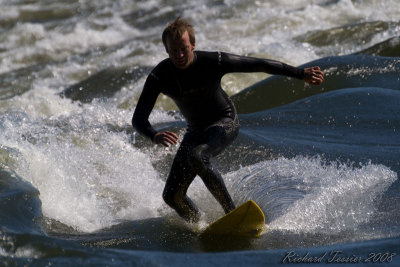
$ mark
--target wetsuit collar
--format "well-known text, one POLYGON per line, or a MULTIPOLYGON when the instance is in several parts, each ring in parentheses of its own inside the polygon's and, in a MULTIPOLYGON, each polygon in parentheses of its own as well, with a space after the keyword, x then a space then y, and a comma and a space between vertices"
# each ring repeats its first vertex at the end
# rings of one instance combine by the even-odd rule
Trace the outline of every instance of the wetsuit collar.
POLYGON ((192 64, 190 66, 196 63, 197 61, 197 51, 193 51, 194 54, 192 64))

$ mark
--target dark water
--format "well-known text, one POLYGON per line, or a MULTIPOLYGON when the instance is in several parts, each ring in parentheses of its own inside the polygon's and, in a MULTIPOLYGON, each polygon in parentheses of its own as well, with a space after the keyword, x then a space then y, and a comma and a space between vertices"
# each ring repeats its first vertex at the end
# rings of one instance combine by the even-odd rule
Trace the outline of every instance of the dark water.
MULTIPOLYGON (((400 263, 400 184, 398 178, 400 171, 400 50, 398 14, 399 1, 230 1, 56 1, 1 1, 0 36, 0 266, 225 266, 264 266, 289 264, 374 265, 385 263, 395 266, 400 263), (232 238, 200 239, 196 232, 224 213, 197 178, 188 192, 203 212, 201 224, 186 225, 162 202, 161 193, 176 147, 167 149, 154 146, 134 131, 130 125, 130 120, 146 76, 155 64, 166 56, 159 36, 166 22, 181 14, 196 22, 198 49, 219 50, 266 57, 304 66, 320 65, 325 73, 325 82, 319 86, 309 86, 298 80, 261 74, 241 74, 224 77, 223 86, 232 97, 239 112, 241 126, 239 138, 216 160, 236 204, 254 198, 266 215, 265 233, 259 239, 245 240, 232 238)), ((160 97, 150 119, 159 129, 172 129, 183 136, 185 123, 170 100, 160 97)))

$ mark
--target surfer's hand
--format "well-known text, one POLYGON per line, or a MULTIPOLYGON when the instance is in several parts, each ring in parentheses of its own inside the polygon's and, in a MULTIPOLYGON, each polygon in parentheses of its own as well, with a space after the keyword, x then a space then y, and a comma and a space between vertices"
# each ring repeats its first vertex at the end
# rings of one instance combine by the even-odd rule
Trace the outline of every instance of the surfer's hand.
POLYGON ((162 146, 168 147, 169 145, 173 145, 177 144, 178 138, 178 136, 173 132, 169 131, 165 131, 163 132, 159 132, 154 135, 153 140, 154 143, 164 145, 162 146))
POLYGON ((314 66, 314 67, 304 69, 304 76, 303 80, 309 84, 318 85, 322 83, 324 79, 324 74, 318 66, 314 66))

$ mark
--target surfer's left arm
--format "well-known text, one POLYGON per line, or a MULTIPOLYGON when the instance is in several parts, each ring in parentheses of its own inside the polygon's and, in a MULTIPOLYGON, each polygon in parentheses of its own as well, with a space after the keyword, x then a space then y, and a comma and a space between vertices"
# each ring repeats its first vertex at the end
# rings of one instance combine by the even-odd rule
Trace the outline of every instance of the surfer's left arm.
POLYGON ((323 73, 320 68, 316 66, 311 68, 298 68, 279 61, 268 59, 236 55, 222 52, 219 52, 219 57, 226 73, 233 72, 262 72, 271 74, 276 75, 282 75, 299 79, 311 84, 318 84, 322 83, 323 79, 323 73))

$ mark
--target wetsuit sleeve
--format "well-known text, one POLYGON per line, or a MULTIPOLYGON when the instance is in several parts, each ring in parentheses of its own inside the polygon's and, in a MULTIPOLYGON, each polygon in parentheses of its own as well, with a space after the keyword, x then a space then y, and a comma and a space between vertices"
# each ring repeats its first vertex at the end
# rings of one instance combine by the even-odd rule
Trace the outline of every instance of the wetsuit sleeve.
POLYGON ((243 56, 220 52, 219 57, 220 62, 223 68, 225 73, 240 72, 263 72, 276 75, 281 75, 303 79, 304 75, 304 69, 294 67, 284 63, 278 61, 267 59, 251 57, 243 56))
POLYGON ((141 95, 139 98, 135 111, 133 115, 132 122, 133 127, 141 134, 153 140, 154 135, 158 132, 151 126, 148 119, 151 112, 156 102, 158 96, 160 92, 158 88, 157 78, 151 73, 148 77, 146 81, 141 95))

